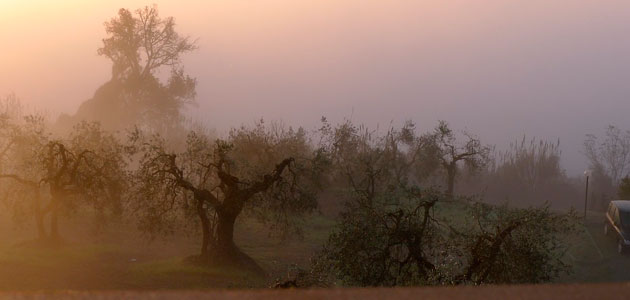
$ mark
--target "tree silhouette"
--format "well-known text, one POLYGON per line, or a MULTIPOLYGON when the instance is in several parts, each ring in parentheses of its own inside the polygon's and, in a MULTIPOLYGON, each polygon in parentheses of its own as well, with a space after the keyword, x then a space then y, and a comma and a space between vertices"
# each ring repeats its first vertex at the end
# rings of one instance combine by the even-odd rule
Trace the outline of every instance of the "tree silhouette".
MULTIPOLYGON (((98 124, 80 123, 67 139, 51 139, 45 130, 45 124, 42 118, 29 116, 7 143, 11 147, 4 149, 9 153, 10 159, 6 160, 0 178, 10 180, 24 187, 23 191, 31 195, 15 199, 31 198, 33 202, 30 210, 36 221, 39 240, 60 241, 59 218, 63 211, 84 203, 91 205, 100 214, 104 214, 106 208, 120 209, 122 192, 125 182, 125 162, 122 148, 113 135, 103 132, 98 124), (45 227, 45 218, 50 215, 49 231, 45 227)), ((23 206, 24 202, 15 204, 23 206)))
POLYGON ((194 132, 189 133, 185 150, 178 153, 168 150, 160 136, 144 137, 137 132, 131 140, 140 154, 140 167, 135 174, 134 209, 139 214, 140 228, 145 231, 158 233, 170 230, 168 225, 177 224, 178 218, 187 223, 193 221, 192 215, 198 220, 202 231, 202 246, 197 261, 202 263, 219 264, 229 264, 261 270, 250 257, 241 252, 234 242, 234 225, 245 209, 277 229, 291 229, 297 220, 295 216, 311 211, 316 207, 312 182, 312 153, 303 130, 268 130, 260 124, 253 129, 243 128, 232 131, 228 139, 211 142, 207 136, 194 132))
POLYGON ((454 132, 445 121, 440 121, 433 134, 433 139, 438 149, 438 158, 443 168, 446 172, 447 178, 447 188, 446 193, 449 197, 453 197, 454 188, 459 169, 459 165, 462 161, 471 170, 476 170, 486 162, 489 154, 490 148, 481 144, 480 140, 467 132, 463 132, 465 139, 463 144, 458 142, 454 132))
POLYGON ((107 37, 103 39, 103 46, 98 49, 98 54, 108 58, 112 63, 112 79, 97 90, 93 98, 83 103, 74 119, 60 118, 60 122, 70 124, 79 120, 100 121, 106 129, 118 130, 136 126, 149 130, 160 132, 164 135, 174 135, 182 120, 181 111, 184 105, 193 103, 196 95, 196 80, 185 74, 181 61, 181 55, 196 49, 195 42, 188 37, 181 36, 175 29, 175 20, 171 17, 161 18, 156 6, 147 6, 134 12, 124 9, 119 9, 118 16, 105 23, 107 37), (160 81, 158 73, 166 69, 170 75, 165 81, 160 81))

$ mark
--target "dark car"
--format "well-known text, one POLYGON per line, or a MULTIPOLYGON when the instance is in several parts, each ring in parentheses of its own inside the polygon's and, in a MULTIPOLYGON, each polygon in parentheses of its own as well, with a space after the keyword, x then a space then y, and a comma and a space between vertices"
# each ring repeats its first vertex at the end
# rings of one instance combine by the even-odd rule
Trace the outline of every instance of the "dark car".
POLYGON ((617 251, 622 254, 626 249, 630 247, 630 201, 622 200, 616 200, 610 202, 608 209, 606 213, 606 218, 604 226, 604 235, 613 235, 617 242, 617 251))

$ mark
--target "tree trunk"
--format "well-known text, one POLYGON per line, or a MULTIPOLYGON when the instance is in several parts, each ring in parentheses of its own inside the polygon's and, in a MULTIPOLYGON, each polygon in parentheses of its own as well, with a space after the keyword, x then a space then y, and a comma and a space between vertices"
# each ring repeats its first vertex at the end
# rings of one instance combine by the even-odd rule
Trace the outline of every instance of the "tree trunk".
POLYGON ((234 230, 234 226, 236 219, 237 215, 233 213, 220 211, 216 214, 218 215, 217 232, 217 240, 216 249, 219 259, 224 258, 229 259, 233 259, 237 257, 239 252, 236 247, 233 240, 234 230))
POLYGON ((199 255, 203 258, 207 258, 209 254, 209 247, 211 239, 210 225, 210 221, 207 215, 207 213, 204 207, 204 200, 199 201, 198 199, 197 204, 197 212, 199 217, 201 221, 202 231, 203 236, 202 239, 201 254, 199 255))
POLYGON ((256 261, 238 249, 233 240, 234 232, 234 226, 239 210, 235 213, 231 211, 224 211, 220 210, 216 212, 218 217, 217 228, 217 242, 214 246, 212 256, 210 259, 212 264, 226 265, 234 266, 248 270, 259 275, 266 275, 265 271, 256 262, 256 261))
POLYGON ((451 201, 453 198, 455 181, 457 168, 456 165, 450 165, 447 169, 447 196, 451 201))

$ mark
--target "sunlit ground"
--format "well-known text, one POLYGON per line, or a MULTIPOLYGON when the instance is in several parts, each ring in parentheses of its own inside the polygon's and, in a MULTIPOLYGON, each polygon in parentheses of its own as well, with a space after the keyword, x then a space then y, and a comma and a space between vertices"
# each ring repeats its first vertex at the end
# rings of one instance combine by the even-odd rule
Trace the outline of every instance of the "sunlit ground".
POLYGON ((14 230, 4 217, 0 231, 0 290, 51 290, 160 289, 241 288, 264 288, 271 284, 276 277, 285 277, 294 264, 305 266, 314 252, 324 243, 333 222, 323 216, 314 216, 307 224, 303 237, 285 241, 269 236, 269 232, 259 224, 248 222, 237 228, 236 243, 270 273, 269 278, 262 278, 240 270, 198 267, 184 262, 184 258, 197 252, 198 238, 194 235, 158 239, 151 242, 137 235, 134 226, 112 224, 101 233, 95 234, 89 230, 89 226, 75 226, 82 221, 75 219, 63 225, 62 230, 67 244, 59 247, 43 247, 32 243, 33 233, 29 230, 14 230))

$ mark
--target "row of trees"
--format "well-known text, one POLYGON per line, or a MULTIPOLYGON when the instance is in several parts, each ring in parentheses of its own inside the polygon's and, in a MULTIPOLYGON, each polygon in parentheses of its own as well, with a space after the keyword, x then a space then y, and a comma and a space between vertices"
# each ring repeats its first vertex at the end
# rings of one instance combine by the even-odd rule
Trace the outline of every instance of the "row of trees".
POLYGON ((484 153, 488 147, 473 148, 469 139, 461 149, 447 123, 441 122, 434 131, 419 135, 412 122, 382 135, 348 122, 334 126, 325 121, 317 134, 261 121, 254 126, 234 129, 224 139, 213 138, 204 130, 190 130, 184 145, 171 143, 159 134, 136 129, 123 139, 102 129, 97 123, 79 123, 67 136, 57 137, 48 132, 43 118, 10 114, 8 109, 3 116, 3 154, 2 167, 3 189, 12 193, 15 211, 35 219, 41 241, 60 242, 58 218, 69 213, 91 211, 101 218, 110 215, 123 215, 135 220, 139 229, 153 236, 163 236, 194 225, 200 233, 200 251, 191 260, 205 265, 228 264, 261 272, 261 268, 234 243, 234 224, 243 217, 253 217, 271 226, 277 233, 286 235, 296 232, 305 215, 318 208, 317 192, 325 188, 335 190, 345 207, 339 225, 322 252, 321 259, 326 260, 327 272, 352 285, 385 285, 526 282, 541 282, 552 278, 566 268, 558 256, 562 246, 557 237, 570 231, 570 216, 553 215, 546 208, 523 210, 489 206, 476 202, 454 201, 452 172, 448 167, 456 164, 456 170, 479 170, 483 156, 463 153, 484 153), (432 172, 446 175, 444 188, 428 188, 432 172), (529 262, 517 268, 522 262, 534 259, 538 265, 529 262))
POLYGON ((567 268, 557 256, 563 246, 557 237, 570 231, 571 216, 551 214, 546 208, 524 210, 489 206, 476 202, 454 201, 463 175, 495 174, 496 178, 513 177, 535 192, 559 174, 557 144, 514 145, 498 165, 491 163, 491 149, 472 134, 452 130, 446 122, 440 122, 433 131, 419 135, 412 122, 384 134, 347 122, 334 126, 324 119, 322 128, 315 134, 274 123, 234 129, 220 139, 201 128, 187 130, 180 110, 194 99, 196 81, 183 73, 180 56, 196 48, 194 41, 176 34, 173 18, 159 18, 156 6, 132 12, 121 8, 117 17, 106 23, 107 36, 98 52, 112 61, 112 79, 96 92, 95 96, 81 107, 77 116, 61 118, 57 125, 71 130, 52 130, 43 116, 24 114, 14 96, 4 99, 0 119, 0 170, 1 188, 16 216, 34 219, 41 242, 61 242, 59 218, 71 213, 92 211, 101 219, 113 214, 135 220, 139 229, 151 236, 160 236, 193 226, 200 232, 200 252, 190 260, 206 265, 229 264, 261 271, 260 267, 234 243, 234 225, 244 217, 253 217, 267 224, 279 234, 289 235, 298 231, 305 215, 318 208, 318 191, 333 190, 345 205, 339 224, 320 256, 320 264, 327 275, 351 285, 383 285, 536 282, 549 280, 567 268), (170 76, 164 83, 158 76, 160 69, 168 69, 170 76), (127 134, 115 130, 135 128, 127 134))
POLYGON ((364 128, 347 123, 335 127, 325 124, 323 131, 325 152, 329 154, 332 162, 328 176, 345 188, 340 195, 346 204, 338 225, 331 235, 322 252, 315 261, 312 271, 303 275, 296 284, 317 285, 332 281, 353 286, 383 286, 546 282, 571 269, 562 258, 568 246, 564 241, 575 228, 575 216, 571 213, 565 215, 552 213, 546 207, 523 209, 488 205, 473 198, 463 198, 453 202, 451 171, 445 166, 443 154, 453 157, 471 157, 477 160, 456 166, 456 170, 480 170, 482 156, 464 153, 482 153, 490 148, 479 148, 477 141, 466 141, 461 152, 450 146, 443 151, 441 145, 450 145, 457 141, 446 123, 441 122, 434 132, 418 135, 410 122, 400 129, 393 129, 381 136, 372 134, 364 128), (447 188, 436 189, 426 186, 427 175, 419 176, 429 166, 435 166, 435 170, 446 174, 447 188), (444 139, 444 133, 448 133, 448 139, 444 139))

